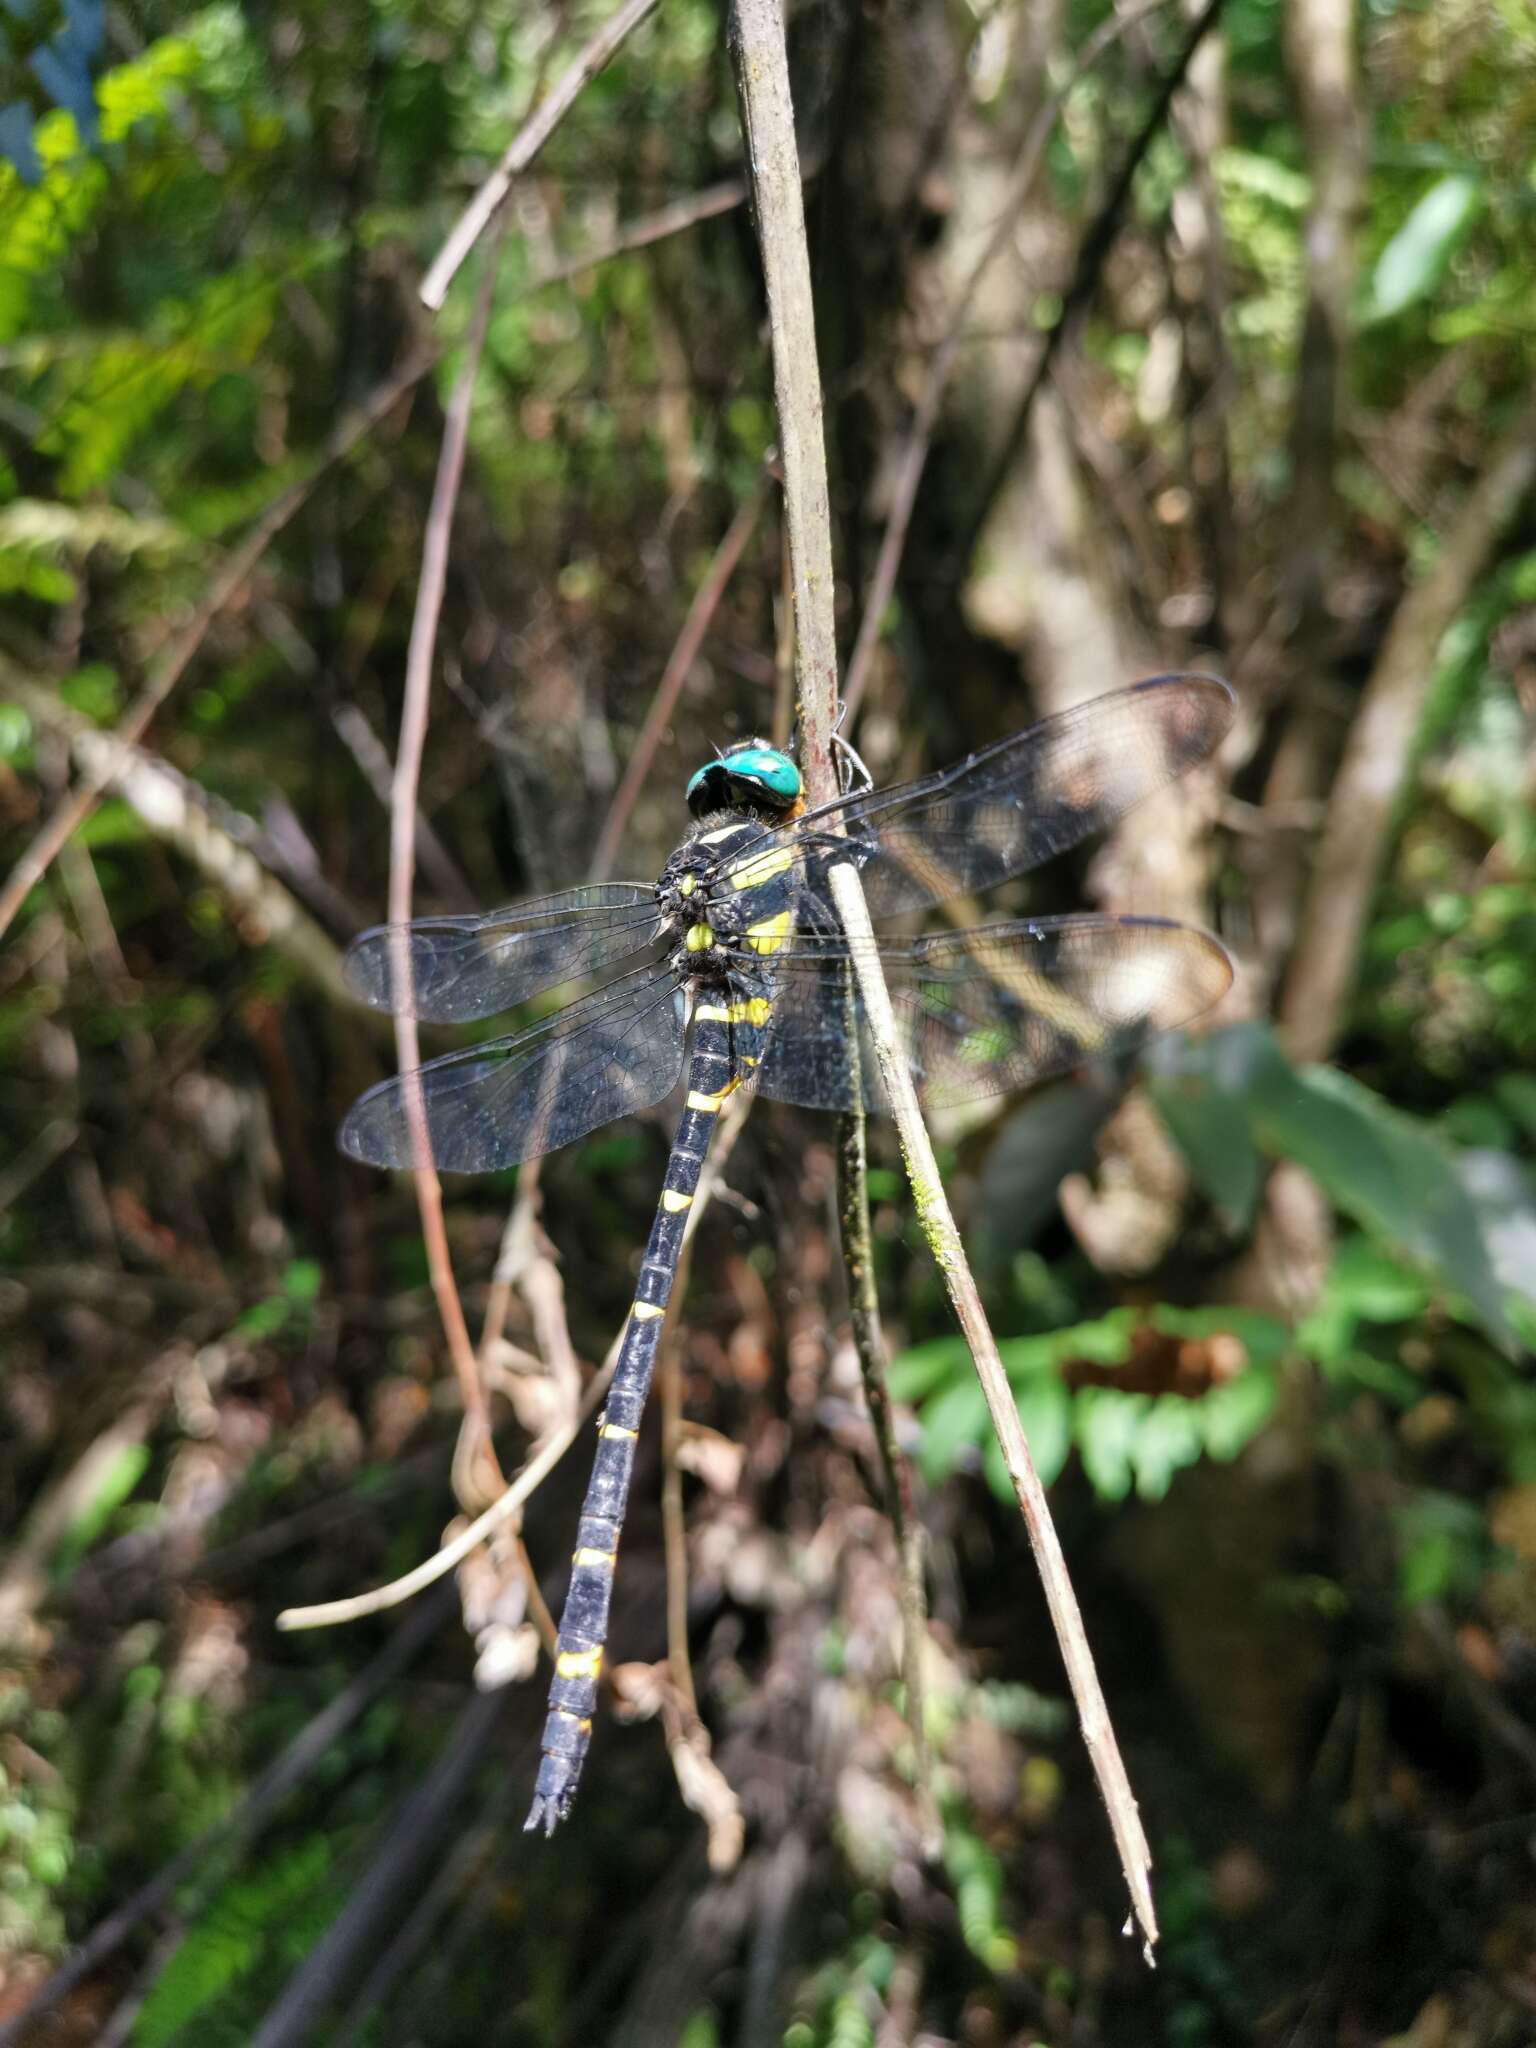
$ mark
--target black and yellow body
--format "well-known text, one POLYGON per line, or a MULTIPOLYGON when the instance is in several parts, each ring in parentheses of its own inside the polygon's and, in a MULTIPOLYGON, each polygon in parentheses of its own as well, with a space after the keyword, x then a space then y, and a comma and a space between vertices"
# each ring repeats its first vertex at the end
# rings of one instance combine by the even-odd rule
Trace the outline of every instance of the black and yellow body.
POLYGON ((904 937, 849 938, 829 902, 828 866, 854 864, 874 923, 999 885, 1080 843, 1211 752, 1232 719, 1232 692, 1214 678, 1171 674, 1086 703, 893 791, 867 787, 807 812, 799 771, 787 754, 756 738, 731 746, 696 771, 686 789, 694 826, 656 882, 612 882, 562 892, 481 915, 444 915, 362 933, 346 955, 349 983, 370 1006, 449 1025, 500 1014, 570 979, 595 977, 602 985, 502 1038, 482 1039, 373 1086, 349 1110, 340 1139, 350 1156, 380 1166, 484 1173, 531 1159, 665 1099, 686 1079, 687 1097, 609 1393, 575 1555, 530 1826, 554 1827, 573 1800, 595 1710, 620 1533, 660 1332, 710 1136, 723 1104, 738 1087, 814 1111, 887 1108, 859 953, 872 948, 887 995, 880 1024, 926 1105, 957 1106, 1020 1089, 1089 1057, 1112 1064, 1211 1006, 1231 983, 1231 963, 1213 937, 1159 918, 1072 916, 1016 919, 904 937))
POLYGON ((606 1640, 619 1541, 640 1429, 686 1225, 717 1116, 734 1089, 751 1079, 766 1041, 773 1007, 773 957, 787 942, 795 914, 791 856, 777 849, 731 863, 733 844, 761 841, 761 829, 754 815, 733 813, 707 816, 668 864, 656 888, 661 915, 678 935, 675 965, 691 991, 692 1034, 685 1099, 598 1433, 598 1447, 580 1521, 569 1589, 560 1627, 535 1797, 525 1826, 551 1831, 570 1808, 590 1738, 606 1640))

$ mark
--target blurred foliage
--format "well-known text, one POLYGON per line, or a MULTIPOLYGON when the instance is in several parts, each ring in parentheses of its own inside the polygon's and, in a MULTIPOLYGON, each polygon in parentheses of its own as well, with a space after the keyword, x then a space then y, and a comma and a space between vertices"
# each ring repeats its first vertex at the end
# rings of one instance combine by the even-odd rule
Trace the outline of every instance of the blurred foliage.
MULTIPOLYGON (((1536 554, 1528 511, 1439 648, 1337 1063, 1294 1065, 1260 1021, 1149 1050, 1140 1078, 1186 1178, 1184 1219, 1153 1265, 1118 1273, 1055 1213, 1056 1184, 1086 1166, 1092 1088, 1064 1086, 1010 1197, 988 1288, 1004 1361, 1041 1477, 1051 1484, 1155 1847, 1165 1935, 1156 1981, 1104 1930, 1119 1912, 1096 1799, 973 1371, 884 1152, 870 1177, 891 1369, 931 1531, 936 1616, 925 1722, 941 1845, 926 1867, 912 1854, 914 1746, 893 1666, 891 1604, 854 1575, 878 1499, 837 1361, 822 1133, 761 1105, 731 1166, 741 1207, 709 1222, 685 1316, 689 1410, 741 1439, 747 1472, 736 1501, 689 1492, 698 1531, 701 1706, 745 1792, 751 1879, 711 1891, 654 1728, 605 1724, 576 1822, 548 1847, 524 1843, 506 1801, 521 1793, 539 1685, 518 1689, 370 1961, 383 1973, 346 2039, 739 2040, 749 1988, 776 1972, 789 2048, 896 2039, 899 2012, 927 2039, 1520 2043, 1536 1951, 1525 1810, 1536 1712, 1536 554), (1322 1255, 1298 1276, 1273 1191, 1304 1175, 1321 1216, 1322 1255), (658 1977, 711 1957, 665 2035, 643 2032, 658 1977), (792 1902, 773 1845, 815 1814, 814 1850, 792 1902)), ((404 1191, 351 1172, 331 1151, 346 1102, 388 1049, 337 1012, 280 931, 166 832, 164 799, 109 795, 34 893, 0 953, 0 1459, 15 1534, 0 1595, 0 1955, 5 2016, 100 1921, 190 1845, 171 1904, 61 2017, 62 2039, 254 2039, 321 1939, 365 1899, 401 1812, 456 1726, 470 1664, 450 1629, 336 1734, 246 1841, 236 1825, 261 1772, 355 1684, 379 1641, 278 1635, 288 1603, 355 1591, 428 1552, 448 1513, 455 1414, 414 1212, 404 1191)), ((470 192, 605 9, 10 5, 0 17, 0 867, 12 862, 70 773, 74 733, 121 716, 232 550, 427 331, 415 288, 470 192)), ((1230 0, 1221 20, 1223 127, 1207 165, 1180 118, 1144 162, 1072 358, 1074 430, 1124 607, 1169 659, 1217 660, 1221 620, 1203 603, 1224 536, 1256 626, 1244 697, 1256 736, 1218 840, 1217 902, 1255 1003, 1284 967, 1251 906, 1292 838, 1264 818, 1266 777, 1297 705, 1329 729, 1329 769, 1401 592, 1436 561, 1466 491, 1526 395, 1536 355, 1536 20, 1521 0, 1441 8, 1372 0, 1358 25, 1366 145, 1349 347, 1340 390, 1324 678, 1284 666, 1298 364, 1318 179, 1288 73, 1279 0, 1230 0), (1220 375, 1196 376, 1202 320, 1214 325, 1220 375)), ((775 438, 760 286, 743 213, 547 281, 627 226, 740 170, 721 11, 670 0, 585 90, 510 206, 476 394, 421 803, 446 857, 418 875, 426 907, 489 903, 578 880, 692 594, 775 438)), ((381 911, 400 686, 444 404, 460 366, 477 257, 437 325, 432 372, 347 459, 319 477, 146 735, 146 760, 332 943, 381 911)), ((996 151, 1019 119, 1023 11, 795 9, 842 575, 866 580, 952 241, 989 225, 996 151)), ((1009 404, 941 425, 859 742, 894 777, 1021 722, 1018 651, 968 622, 950 555, 980 452, 1003 444, 1009 404)), ((633 872, 654 871, 678 831, 682 779, 717 742, 774 718, 780 536, 762 520, 664 736, 629 832, 633 872)), ((1069 256, 1142 117, 1177 34, 1168 21, 1126 36, 1068 92, 1020 245, 1031 339, 1058 311, 1069 256)), ((628 1126, 550 1161, 541 1223, 561 1258, 578 1354, 601 1357, 624 1309, 661 1140, 628 1126)), ((494 1269, 511 1176, 449 1192, 456 1271, 477 1312, 494 1269)), ((947 1133, 945 1157, 978 1240, 1007 1125, 947 1133)), ((627 1537, 622 1656, 660 1644, 654 1532, 627 1537)), ((540 1563, 556 1558, 574 1501, 552 1488, 529 1515, 540 1563)), ((1103 0, 1071 0, 1051 77, 1106 20, 1103 0)), ((510 1374, 538 1341, 519 1305, 510 1374)))

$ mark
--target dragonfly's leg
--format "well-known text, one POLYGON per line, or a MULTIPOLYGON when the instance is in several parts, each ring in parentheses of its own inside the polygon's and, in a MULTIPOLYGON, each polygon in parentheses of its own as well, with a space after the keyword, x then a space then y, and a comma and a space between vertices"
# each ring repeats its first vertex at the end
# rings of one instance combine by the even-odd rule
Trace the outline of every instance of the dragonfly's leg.
POLYGON ((568 1595, 559 1633, 535 1797, 525 1827, 552 1830, 569 1812, 589 1743, 607 1632, 618 1545, 631 1480, 635 1449, 655 1362, 662 1320, 680 1256, 686 1214, 696 1194, 705 1154, 719 1108, 737 1085, 723 1004, 703 1002, 698 1005, 687 1102, 679 1124, 599 1430, 599 1443, 581 1517, 568 1595))

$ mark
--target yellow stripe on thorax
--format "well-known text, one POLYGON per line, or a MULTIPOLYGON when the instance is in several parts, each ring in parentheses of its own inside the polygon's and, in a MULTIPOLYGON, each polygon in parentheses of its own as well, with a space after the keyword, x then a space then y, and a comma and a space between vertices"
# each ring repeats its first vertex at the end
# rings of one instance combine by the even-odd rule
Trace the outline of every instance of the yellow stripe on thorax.
POLYGON ((746 945, 761 956, 774 953, 784 945, 788 937, 791 923, 791 912, 786 909, 767 919, 748 926, 745 935, 746 945))
POLYGON ((743 891, 761 886, 784 874, 793 865, 794 853, 789 847, 763 852, 727 871, 729 879, 735 889, 743 891))

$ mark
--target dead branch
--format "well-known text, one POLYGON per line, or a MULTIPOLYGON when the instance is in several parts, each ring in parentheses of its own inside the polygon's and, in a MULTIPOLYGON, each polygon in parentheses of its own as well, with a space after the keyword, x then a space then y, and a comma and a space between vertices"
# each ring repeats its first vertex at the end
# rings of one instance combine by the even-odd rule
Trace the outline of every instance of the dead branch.
POLYGON ((1392 823, 1408 773, 1438 646, 1536 479, 1536 407, 1530 407, 1508 431, 1464 505, 1431 570, 1400 602, 1361 701, 1333 787, 1280 1007, 1280 1023, 1292 1059, 1326 1059, 1344 1027, 1367 915, 1390 840, 1392 823))
POLYGON ((153 754, 97 729, 59 698, 5 664, 1 669, 6 695, 23 707, 38 726, 66 737, 84 782, 104 773, 101 789, 115 788, 150 831, 180 852, 213 884, 247 933, 274 947, 328 1000, 354 1012, 362 1009, 342 976, 339 949, 281 882, 266 869, 255 850, 263 838, 256 824, 223 804, 216 805, 196 785, 153 754))
POLYGON ((766 286, 792 578, 800 751, 810 803, 825 802, 838 794, 832 752, 837 697, 834 578, 820 383, 816 359, 813 297, 782 19, 777 0, 739 0, 730 17, 734 65, 766 286))

